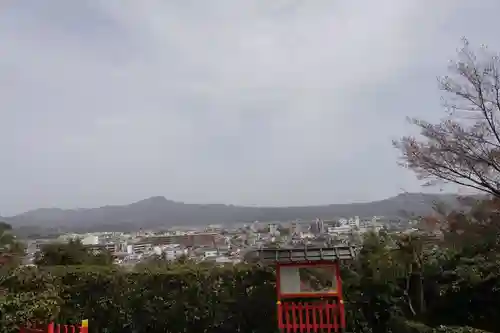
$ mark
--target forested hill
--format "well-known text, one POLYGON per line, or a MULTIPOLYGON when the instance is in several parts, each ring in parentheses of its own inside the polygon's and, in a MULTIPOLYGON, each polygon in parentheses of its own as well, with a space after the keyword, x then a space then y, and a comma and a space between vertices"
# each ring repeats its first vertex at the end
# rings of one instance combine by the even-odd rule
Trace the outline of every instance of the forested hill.
POLYGON ((15 227, 32 226, 42 228, 56 228, 60 227, 77 228, 112 227, 116 230, 141 227, 174 226, 184 225, 189 226, 216 223, 225 223, 263 221, 282 221, 298 219, 307 219, 361 216, 359 217, 382 216, 394 218, 415 215, 426 215, 431 213, 436 203, 443 203, 451 207, 457 207, 459 199, 457 195, 447 194, 435 194, 407 193, 383 200, 363 203, 337 204, 318 206, 288 207, 247 207, 218 204, 187 204, 168 200, 163 197, 153 197, 127 205, 113 206, 107 206, 96 208, 67 210, 55 208, 46 208, 29 211, 15 216, 2 218, 15 227))

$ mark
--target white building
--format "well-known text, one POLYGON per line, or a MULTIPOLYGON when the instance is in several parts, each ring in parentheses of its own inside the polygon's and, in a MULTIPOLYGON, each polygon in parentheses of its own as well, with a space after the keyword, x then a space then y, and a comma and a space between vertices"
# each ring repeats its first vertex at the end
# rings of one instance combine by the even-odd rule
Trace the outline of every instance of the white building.
POLYGON ((316 218, 315 222, 315 226, 316 232, 322 234, 324 231, 324 223, 322 219, 316 218))
POLYGON ((209 258, 213 258, 218 256, 218 250, 214 249, 212 249, 204 251, 203 256, 205 259, 209 258))
POLYGON ((301 235, 302 231, 302 227, 300 223, 297 221, 293 222, 292 221, 290 228, 291 229, 290 231, 291 235, 301 235))
POLYGON ((83 245, 98 245, 99 243, 99 238, 97 235, 93 235, 91 234, 82 238, 81 241, 83 245))
POLYGON ((269 224, 269 234, 273 235, 277 235, 276 234, 278 230, 278 225, 276 224, 269 224))
POLYGON ((342 225, 335 227, 329 227, 328 229, 328 233, 331 234, 335 234, 339 235, 343 234, 347 234, 351 232, 353 228, 351 225, 347 224, 346 225, 342 225))
POLYGON ((168 260, 174 260, 184 255, 188 255, 188 250, 185 248, 181 248, 180 245, 176 244, 174 245, 170 245, 163 248, 163 253, 165 254, 165 258, 168 260))
POLYGON ((158 246, 154 246, 153 249, 154 254, 158 255, 158 256, 162 255, 163 251, 162 247, 158 246))
POLYGON ((360 224, 360 220, 359 216, 355 216, 354 218, 350 218, 348 223, 351 227, 355 227, 359 228, 360 224))
POLYGON ((127 245, 127 252, 136 254, 139 253, 143 253, 153 251, 153 246, 151 243, 147 243, 139 242, 137 243, 135 243, 127 245), (132 252, 128 252, 130 251, 130 248, 132 252))

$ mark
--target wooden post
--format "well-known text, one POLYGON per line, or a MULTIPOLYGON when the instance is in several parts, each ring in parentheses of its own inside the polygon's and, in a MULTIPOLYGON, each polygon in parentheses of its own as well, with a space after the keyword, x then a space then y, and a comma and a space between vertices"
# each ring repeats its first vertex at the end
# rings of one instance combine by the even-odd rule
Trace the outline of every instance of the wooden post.
POLYGON ((283 310, 281 300, 281 268, 279 264, 276 267, 276 289, 277 305, 278 325, 279 328, 281 332, 285 331, 282 329, 283 323, 283 310))
POLYGON ((338 311, 340 318, 340 331, 345 333, 346 325, 345 310, 343 297, 342 292, 342 282, 340 272, 340 268, 339 261, 337 261, 335 265, 336 269, 337 286, 338 300, 338 311))
POLYGON ((54 322, 52 322, 48 324, 47 333, 54 333, 54 322))

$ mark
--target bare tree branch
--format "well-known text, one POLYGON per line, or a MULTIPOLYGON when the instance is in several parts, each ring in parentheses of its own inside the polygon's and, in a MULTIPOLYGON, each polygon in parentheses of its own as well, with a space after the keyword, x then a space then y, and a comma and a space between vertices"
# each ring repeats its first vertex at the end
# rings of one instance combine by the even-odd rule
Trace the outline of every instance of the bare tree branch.
POLYGON ((402 154, 402 164, 415 172, 420 179, 427 181, 426 185, 432 185, 441 182, 453 183, 500 197, 500 57, 489 54, 486 48, 481 48, 479 57, 470 49, 468 41, 464 39, 464 45, 458 52, 458 60, 450 66, 450 75, 444 77, 439 80, 440 88, 444 93, 444 105, 449 115, 436 124, 432 124, 420 119, 410 119, 411 123, 420 128, 421 137, 417 138, 408 136, 392 143, 402 154))

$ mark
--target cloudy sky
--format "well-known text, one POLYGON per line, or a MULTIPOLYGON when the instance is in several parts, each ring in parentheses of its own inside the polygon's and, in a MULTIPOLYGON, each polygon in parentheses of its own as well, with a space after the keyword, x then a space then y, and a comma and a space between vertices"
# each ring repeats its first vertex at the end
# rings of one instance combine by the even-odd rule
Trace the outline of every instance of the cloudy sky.
POLYGON ((413 130, 404 122, 407 115, 438 119, 441 115, 436 76, 445 74, 448 60, 452 59, 463 35, 476 45, 483 44, 499 49, 497 16, 500 6, 498 0, 405 0, 351 1, 329 0, 210 0, 141 0, 3 0, 0 23, 0 216, 40 207, 74 208, 127 203, 160 194, 172 200, 196 203, 227 203, 247 205, 302 205, 377 200, 405 191, 422 190, 414 175, 396 166, 397 154, 390 141, 413 130))

